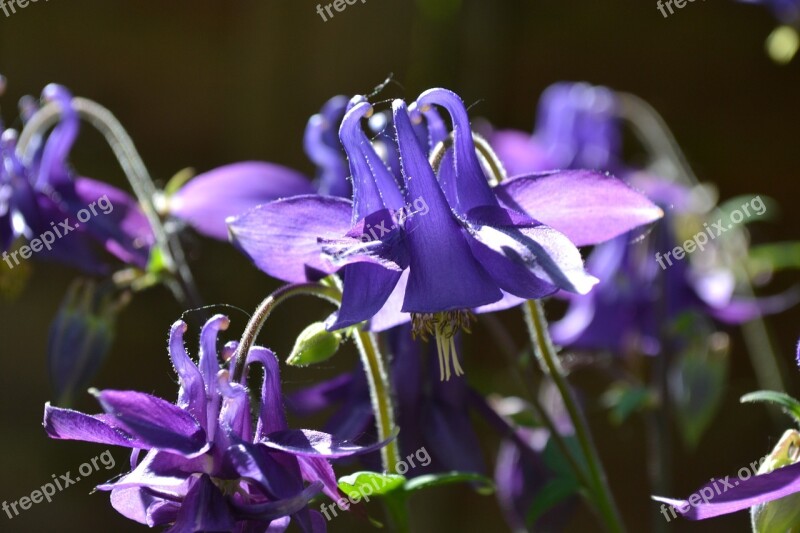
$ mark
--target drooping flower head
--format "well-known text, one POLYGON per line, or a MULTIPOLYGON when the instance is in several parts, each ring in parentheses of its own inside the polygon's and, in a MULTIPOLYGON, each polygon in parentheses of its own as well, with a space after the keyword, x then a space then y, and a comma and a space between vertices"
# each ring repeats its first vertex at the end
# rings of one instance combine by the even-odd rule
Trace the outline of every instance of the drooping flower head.
MULTIPOLYGON (((217 345, 218 332, 228 326, 228 318, 218 314, 207 322, 200 335, 200 355, 198 364, 191 360, 182 343, 187 324, 179 320, 171 328, 168 351, 181 384, 176 404, 145 393, 131 391, 105 390, 94 393, 105 413, 92 415, 46 405, 44 427, 49 436, 58 439, 80 440, 132 448, 131 471, 119 478, 97 487, 111 493, 111 502, 115 509, 128 518, 152 527, 171 525, 170 531, 246 531, 271 527, 283 530, 293 518, 304 531, 324 531, 324 520, 306 507, 309 500, 322 491, 337 501, 339 494, 335 476, 328 460, 374 451, 383 444, 361 447, 318 431, 289 429, 283 407, 277 359, 269 349, 252 347, 245 363, 248 370, 257 363, 264 371, 255 429, 252 422, 247 370, 240 384, 229 379, 235 371, 236 359, 231 359, 230 369, 220 369, 217 345), (146 451, 145 457, 138 462, 140 449, 146 451)), ((229 343, 223 353, 230 355, 235 351, 236 343, 229 343)))
MULTIPOLYGON (((340 128, 340 140, 348 156, 353 184, 353 201, 310 195, 284 199, 262 205, 228 222, 235 241, 263 271, 288 282, 339 272, 344 281, 343 304, 329 325, 333 330, 377 318, 379 327, 413 321, 416 334, 436 337, 443 376, 450 376, 453 335, 469 324, 469 313, 508 301, 510 306, 525 299, 540 298, 561 289, 584 294, 597 281, 585 272, 575 243, 590 244, 659 218, 661 210, 617 180, 599 173, 581 172, 522 177, 492 188, 477 154, 466 109, 455 93, 435 88, 422 94, 411 110, 401 99, 392 103, 392 117, 402 174, 395 177, 378 155, 361 127, 361 120, 372 113, 372 106, 362 98, 354 98, 340 128), (453 120, 452 145, 437 164, 428 161, 431 134, 420 137, 418 126, 435 105, 444 109, 453 120), (421 206, 412 217, 408 206, 421 206), (405 208, 401 221, 392 216, 405 208)), ((431 122, 428 132, 437 132, 442 124, 431 122)), ((461 368, 456 359, 452 364, 458 374, 461 368)))
MULTIPOLYGON (((18 134, 13 130, 3 130, 0 139, 0 246, 5 253, 18 236, 31 241, 39 239, 38 251, 36 257, 68 264, 90 273, 102 273, 108 269, 108 260, 97 252, 102 249, 123 262, 142 267, 146 264, 153 238, 150 228, 136 201, 127 193, 101 182, 77 176, 69 165, 68 158, 78 134, 79 116, 72 104, 72 96, 64 87, 50 84, 43 90, 44 102, 56 102, 61 108, 61 119, 46 139, 33 138, 23 154, 17 147, 18 134), (84 225, 76 220, 78 212, 91 207, 97 213, 84 225), (105 206, 102 212, 96 210, 99 204, 105 206)), ((23 116, 29 116, 33 110, 27 110, 23 116)))

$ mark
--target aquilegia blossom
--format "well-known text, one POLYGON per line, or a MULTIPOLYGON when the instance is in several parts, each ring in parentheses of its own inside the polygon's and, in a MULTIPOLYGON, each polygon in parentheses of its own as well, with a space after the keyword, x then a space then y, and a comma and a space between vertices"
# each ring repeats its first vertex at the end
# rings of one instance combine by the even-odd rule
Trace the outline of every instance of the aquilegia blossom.
MULTIPOLYGON (((254 362, 263 366, 264 374, 256 428, 252 428, 250 398, 245 375, 241 383, 230 381, 237 359, 232 359, 230 371, 220 370, 216 347, 218 332, 228 326, 228 318, 218 314, 207 322, 201 331, 199 364, 194 364, 184 349, 183 338, 187 325, 180 320, 170 328, 169 353, 179 378, 180 388, 176 405, 142 392, 111 390, 94 392, 105 413, 92 415, 46 405, 44 427, 49 436, 58 439, 80 440, 133 448, 130 472, 97 488, 111 492, 111 502, 115 509, 128 518, 150 526, 172 525, 170 532, 219 531, 284 530, 292 517, 305 532, 325 530, 321 516, 307 508, 308 501, 322 490, 334 500, 339 499, 336 478, 328 460, 374 451, 383 444, 361 447, 319 431, 289 429, 284 414, 277 360, 269 349, 252 347, 245 363, 248 369, 254 362), (137 464, 140 449, 147 451, 145 457, 137 464)), ((235 350, 235 342, 225 347, 228 355, 235 350)))
MULTIPOLYGON (((234 239, 262 271, 291 283, 338 272, 344 279, 343 305, 330 323, 330 329, 346 327, 385 314, 372 329, 384 329, 412 319, 416 334, 436 336, 442 376, 449 376, 454 334, 469 324, 471 311, 551 295, 559 289, 585 294, 597 280, 585 272, 577 246, 599 242, 661 217, 661 210, 617 179, 594 172, 573 172, 521 177, 491 188, 476 151, 466 110, 458 96, 442 88, 425 92, 414 105, 414 121, 421 121, 427 109, 438 104, 452 116, 454 141, 436 169, 428 160, 429 142, 422 142, 404 101, 393 102, 393 123, 402 170, 402 185, 380 159, 360 126, 360 120, 372 112, 372 105, 356 97, 342 123, 339 135, 349 160, 353 183, 353 201, 307 194, 264 204, 228 222, 234 239), (393 213, 416 202, 425 206, 425 214, 396 219, 393 213)), ((457 358, 452 359, 456 373, 462 373, 457 358)))
POLYGON ((11 266, 12 254, 6 253, 15 239, 20 236, 30 240, 50 241, 49 246, 41 246, 35 257, 65 263, 91 273, 101 273, 107 270, 107 262, 97 251, 102 248, 123 262, 143 267, 146 263, 153 238, 151 230, 135 199, 126 193, 102 182, 76 176, 68 164, 69 153, 78 135, 79 118, 71 103, 72 97, 64 87, 50 84, 43 90, 43 100, 57 102, 61 107, 61 119, 47 139, 35 139, 24 155, 17 150, 17 132, 3 129, 0 139, 0 251, 4 252, 3 259, 11 266), (109 211, 85 224, 76 222, 76 213, 101 199, 112 207, 109 211))

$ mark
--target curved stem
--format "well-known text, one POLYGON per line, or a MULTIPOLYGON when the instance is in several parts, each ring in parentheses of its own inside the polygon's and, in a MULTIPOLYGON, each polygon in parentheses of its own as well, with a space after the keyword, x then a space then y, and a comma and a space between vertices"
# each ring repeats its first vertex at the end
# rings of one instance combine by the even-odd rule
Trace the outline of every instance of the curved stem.
POLYGON ((301 295, 312 295, 326 300, 338 306, 341 302, 341 293, 337 288, 315 283, 303 283, 286 285, 278 289, 265 298, 259 305, 246 326, 239 344, 233 356, 235 360, 232 382, 240 382, 243 373, 247 356, 265 322, 275 308, 283 302, 293 297, 301 295))
POLYGON ((537 300, 531 300, 525 303, 525 316, 533 346, 537 356, 545 365, 559 392, 575 429, 575 434, 587 463, 596 504, 608 530, 614 532, 624 532, 624 527, 609 488, 606 476, 591 437, 588 425, 579 408, 573 393, 564 376, 549 335, 541 303, 537 300))
MULTIPOLYGON (((370 391, 370 395, 380 441, 388 440, 394 435, 395 427, 390 383, 386 369, 373 334, 359 329, 352 334, 360 354, 370 391)), ((341 304, 342 292, 337 286, 314 283, 302 283, 283 286, 271 294, 261 302, 246 326, 239 344, 234 354, 235 360, 232 381, 240 381, 244 371, 247 356, 268 317, 277 306, 290 298, 301 295, 309 295, 324 299, 338 306, 341 304)), ((383 466, 387 472, 394 472, 399 461, 398 443, 396 439, 392 439, 381 450, 383 466)))
MULTIPOLYGON (((359 350, 368 381, 371 400, 376 419, 376 424, 380 441, 386 440, 394 436, 395 426, 390 382, 383 359, 379 353, 377 341, 371 332, 359 329, 353 336, 355 343, 359 350)), ((398 440, 394 438, 385 446, 381 450, 382 463, 384 470, 390 473, 396 473, 396 468, 400 458, 398 440)))
MULTIPOLYGON (((177 275, 177 283, 168 283, 176 298, 185 305, 195 307, 202 304, 193 280, 192 274, 188 267, 183 250, 177 238, 166 231, 154 204, 154 199, 158 192, 149 174, 130 137, 115 116, 107 109, 89 99, 75 97, 72 101, 72 105, 80 117, 87 121, 103 135, 117 158, 135 194, 153 232, 158 246, 164 256, 164 260, 169 271, 177 275)), ((31 117, 20 135, 18 149, 24 157, 31 140, 54 125, 60 117, 61 111, 59 104, 54 101, 45 105, 31 117)))

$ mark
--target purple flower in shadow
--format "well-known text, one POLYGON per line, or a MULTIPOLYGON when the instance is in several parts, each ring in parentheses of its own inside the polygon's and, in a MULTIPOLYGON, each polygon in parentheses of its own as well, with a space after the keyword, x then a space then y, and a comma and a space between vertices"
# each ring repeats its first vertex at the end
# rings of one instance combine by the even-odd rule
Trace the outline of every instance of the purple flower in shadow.
MULTIPOLYGON (((232 359, 230 370, 219 370, 217 347, 218 331, 227 328, 228 318, 218 315, 209 320, 201 330, 199 363, 195 364, 185 351, 182 339, 187 327, 181 320, 175 323, 170 331, 169 352, 181 386, 175 404, 142 392, 107 390, 93 392, 105 413, 92 415, 45 405, 44 427, 49 436, 57 439, 80 440, 132 448, 131 471, 117 479, 99 486, 100 490, 111 491, 111 503, 123 516, 152 527, 171 525, 170 532, 271 530, 282 531, 293 518, 304 531, 324 531, 325 525, 320 515, 307 509, 308 502, 321 491, 336 500, 340 497, 335 476, 329 460, 375 451, 386 443, 363 447, 318 431, 289 429, 284 413, 277 359, 272 352, 262 347, 252 347, 246 362, 247 369, 257 362, 264 371, 256 428, 252 427, 249 391, 246 376, 238 383, 229 381, 236 361, 232 359), (144 458, 138 462, 141 449, 146 451, 144 458)), ((224 351, 229 355, 235 350, 236 343, 229 343, 224 351)))
POLYGON ((145 267, 153 239, 151 230, 135 199, 126 193, 102 182, 76 176, 68 162, 68 156, 78 135, 79 118, 71 102, 72 96, 64 87, 51 84, 43 90, 43 100, 57 102, 62 108, 61 120, 46 139, 36 139, 25 155, 17 151, 17 133, 12 130, 4 130, 0 138, 0 251, 6 252, 17 237, 24 237, 29 240, 39 239, 37 258, 61 262, 91 273, 105 273, 108 269, 107 259, 97 252, 102 248, 121 261, 140 267, 145 267), (90 209, 93 216, 83 225, 76 218, 79 211, 90 209))

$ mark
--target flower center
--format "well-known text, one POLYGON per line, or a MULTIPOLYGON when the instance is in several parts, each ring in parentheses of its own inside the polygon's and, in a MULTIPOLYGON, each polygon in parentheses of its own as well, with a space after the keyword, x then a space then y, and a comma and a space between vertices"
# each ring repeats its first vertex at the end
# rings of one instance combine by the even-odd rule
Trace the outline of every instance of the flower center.
POLYGON ((462 376, 464 372, 459 362, 454 340, 454 336, 461 330, 470 333, 470 323, 476 318, 468 309, 435 313, 412 313, 412 334, 414 338, 420 337, 427 342, 431 334, 435 337, 439 362, 440 380, 448 382, 451 377, 451 363, 456 376, 462 376))

